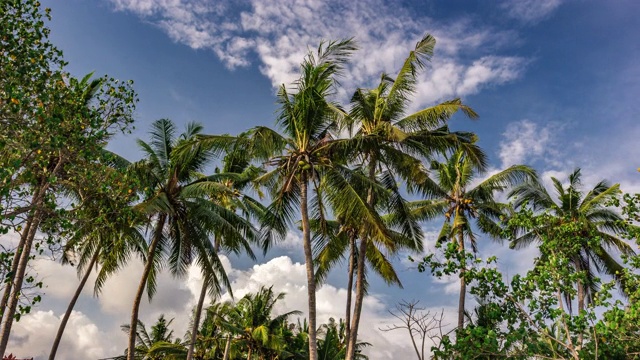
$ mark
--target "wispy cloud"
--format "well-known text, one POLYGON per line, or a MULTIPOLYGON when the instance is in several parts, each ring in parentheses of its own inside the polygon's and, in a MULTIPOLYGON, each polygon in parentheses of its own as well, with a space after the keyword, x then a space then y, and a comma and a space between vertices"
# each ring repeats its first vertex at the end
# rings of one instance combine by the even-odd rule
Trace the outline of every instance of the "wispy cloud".
POLYGON ((549 17, 561 4, 563 0, 505 0, 500 6, 506 11, 508 16, 530 24, 536 23, 549 17))
POLYGON ((463 19, 452 23, 442 24, 436 19, 416 16, 407 10, 380 0, 345 2, 334 0, 279 0, 266 3, 258 0, 248 0, 240 5, 222 2, 213 3, 205 0, 109 0, 117 10, 131 12, 162 29, 174 40, 196 49, 211 49, 229 69, 249 66, 256 57, 261 71, 276 86, 294 81, 298 66, 307 51, 307 46, 315 47, 323 39, 356 38, 360 49, 354 58, 348 77, 341 82, 349 93, 358 86, 369 86, 383 72, 394 73, 419 38, 428 32, 436 36, 438 42, 433 67, 420 80, 416 107, 442 99, 476 93, 484 86, 503 83, 518 78, 527 64, 526 59, 514 56, 498 56, 489 52, 513 42, 517 38, 513 33, 480 26, 463 19))
POLYGON ((503 134, 503 139, 500 143, 499 156, 502 168, 517 164, 530 163, 541 158, 548 162, 552 160, 550 156, 555 152, 554 136, 557 130, 552 125, 542 126, 530 120, 526 119, 508 124, 506 130, 503 134))

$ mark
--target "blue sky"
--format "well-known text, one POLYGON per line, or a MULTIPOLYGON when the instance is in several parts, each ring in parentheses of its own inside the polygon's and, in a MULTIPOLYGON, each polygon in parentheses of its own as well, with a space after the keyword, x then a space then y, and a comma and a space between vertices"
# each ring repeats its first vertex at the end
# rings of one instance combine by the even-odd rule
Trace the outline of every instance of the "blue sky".
MULTIPOLYGON (((582 167, 586 185, 602 178, 621 183, 627 191, 640 191, 640 177, 637 172, 640 129, 636 115, 640 113, 640 42, 636 41, 640 30, 640 3, 632 0, 606 1, 559 0, 467 1, 396 1, 366 0, 347 3, 333 0, 212 1, 202 0, 42 0, 44 5, 52 8, 52 41, 63 50, 71 72, 79 77, 92 71, 122 79, 133 79, 140 98, 135 134, 116 138, 110 148, 133 160, 140 157, 133 139, 144 136, 151 121, 167 117, 181 125, 192 120, 203 123, 208 133, 237 133, 259 124, 273 126, 275 109, 275 86, 295 80, 295 70, 309 46, 316 47, 320 40, 354 37, 360 46, 344 79, 339 97, 345 104, 354 88, 371 86, 383 71, 393 74, 417 40, 427 31, 437 38, 436 55, 420 80, 414 103, 414 109, 459 96, 481 115, 477 122, 458 117, 452 120, 452 128, 477 132, 495 170, 518 162, 534 166, 543 177, 562 177, 576 167, 582 167)), ((100 299, 92 299, 90 290, 83 296, 67 332, 62 356, 94 358, 120 354, 127 340, 117 327, 128 320, 128 308, 141 266, 134 263, 108 283, 100 299)), ((364 340, 374 343, 371 360, 401 358, 408 340, 404 334, 378 332, 390 318, 385 311, 401 299, 420 299, 423 306, 450 314, 456 303, 456 280, 435 282, 416 271, 400 257, 396 262, 406 289, 389 288, 375 280, 365 310, 364 340)), ((275 251, 255 265, 244 259, 231 258, 228 267, 239 295, 256 289, 261 284, 276 284, 276 289, 290 293, 285 306, 305 310, 302 253, 299 238, 293 233, 275 251)), ((74 271, 42 259, 38 268, 48 286, 46 298, 35 314, 20 321, 12 347, 27 355, 46 355, 57 321, 76 282, 74 271)), ((143 305, 143 321, 150 323, 162 312, 176 318, 176 334, 182 334, 199 287, 199 274, 194 270, 186 280, 176 281, 166 276, 153 303, 143 305)), ((345 295, 344 270, 338 270, 318 295, 321 317, 340 316, 345 295)), ((484 254, 498 253, 503 269, 510 274, 524 270, 534 255, 534 251, 514 252, 491 243, 480 248, 484 254)), ((424 224, 429 240, 434 225, 424 224)))

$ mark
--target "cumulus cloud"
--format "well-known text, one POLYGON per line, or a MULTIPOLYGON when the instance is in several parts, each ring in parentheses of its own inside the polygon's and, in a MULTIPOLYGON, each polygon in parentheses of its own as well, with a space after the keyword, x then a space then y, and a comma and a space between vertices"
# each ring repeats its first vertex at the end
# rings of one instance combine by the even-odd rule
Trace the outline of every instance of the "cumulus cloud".
POLYGON ((443 24, 434 19, 417 16, 406 9, 377 0, 351 2, 310 0, 279 0, 266 3, 258 0, 251 0, 238 4, 200 0, 110 0, 116 10, 134 13, 165 31, 173 40, 196 49, 204 48, 211 49, 229 69, 250 65, 256 56, 261 71, 275 86, 295 80, 299 63, 307 52, 307 46, 314 47, 322 40, 355 37, 360 50, 353 58, 348 77, 341 82, 349 92, 360 86, 369 86, 382 72, 393 73, 398 70, 409 51, 426 31, 434 34, 438 40, 436 60, 431 71, 426 72, 421 79, 416 103, 419 107, 436 100, 475 93, 486 85, 503 83, 519 77, 527 62, 520 57, 487 55, 487 49, 494 50, 515 40, 515 35, 510 32, 481 27, 466 20, 443 24))
MULTIPOLYGON (((122 353, 122 346, 118 347, 113 335, 100 330, 88 317, 80 312, 74 311, 71 315, 57 354, 57 358, 68 359, 95 359, 104 357, 108 355, 112 356, 122 353)), ((49 354, 53 340, 61 319, 51 311, 38 311, 25 317, 14 325, 11 338, 9 342, 7 351, 19 357, 33 357, 37 359, 46 359, 49 354)))
POLYGON ((526 23, 536 23, 549 17, 561 4, 563 0, 506 0, 500 5, 506 12, 508 16, 526 23))
MULTIPOLYGON (((61 345, 60 358, 102 358, 122 353, 125 346, 126 336, 120 330, 120 325, 127 322, 133 295, 142 267, 137 261, 132 261, 128 266, 108 280, 99 299, 92 299, 90 290, 82 294, 81 301, 93 303, 91 315, 74 310, 61 345)), ((286 256, 277 257, 263 264, 257 264, 246 270, 234 269, 226 256, 221 258, 232 283, 234 295, 236 300, 248 293, 257 291, 261 286, 273 286, 274 291, 287 293, 285 299, 276 309, 277 313, 298 309, 307 317, 307 291, 305 266, 286 256)), ((164 272, 159 278, 158 291, 152 303, 142 302, 140 319, 149 326, 162 314, 167 318, 174 318, 173 327, 177 336, 184 334, 189 326, 190 313, 197 300, 202 284, 202 277, 198 268, 192 267, 184 280, 176 280, 164 272)), ((386 333, 379 330, 395 320, 386 310, 392 307, 382 295, 371 293, 364 301, 360 338, 375 345, 368 351, 371 360, 386 360, 412 357, 412 350, 408 336, 400 331, 386 333)), ((46 358, 62 313, 48 309, 34 312, 16 324, 9 349, 15 354, 33 356, 37 359, 46 358)), ((327 284, 317 290, 318 323, 325 323, 331 318, 343 318, 347 294, 346 289, 327 284)), ((47 269, 52 279, 67 279, 76 274, 53 262, 47 269)), ((454 308, 445 310, 445 324, 453 324, 454 308)), ((71 294, 55 293, 55 297, 68 298, 71 294)), ((232 299, 228 294, 222 294, 221 301, 232 299)), ((444 310, 440 308, 431 308, 432 314, 444 310)), ((45 309, 48 303, 41 304, 45 309)))

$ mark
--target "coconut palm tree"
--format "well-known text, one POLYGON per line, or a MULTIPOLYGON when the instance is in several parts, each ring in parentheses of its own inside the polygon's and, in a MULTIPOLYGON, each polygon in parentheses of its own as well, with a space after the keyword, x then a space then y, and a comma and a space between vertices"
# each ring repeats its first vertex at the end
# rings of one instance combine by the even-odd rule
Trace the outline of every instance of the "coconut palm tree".
MULTIPOLYGON (((578 243, 569 245, 578 247, 577 251, 567 255, 576 272, 583 272, 586 280, 580 280, 576 283, 578 312, 581 312, 592 299, 592 295, 598 288, 594 280, 597 272, 613 276, 620 286, 624 280, 621 276, 623 267, 615 258, 612 251, 631 256, 634 252, 630 245, 617 235, 625 233, 623 218, 613 209, 607 206, 607 202, 619 195, 619 184, 610 185, 606 180, 602 180, 586 193, 581 190, 581 170, 576 168, 568 177, 568 184, 565 188, 556 177, 550 177, 556 194, 556 200, 539 181, 530 181, 522 184, 511 191, 509 195, 513 200, 515 208, 527 206, 538 213, 548 217, 543 226, 532 229, 518 229, 510 245, 512 248, 519 249, 526 247, 533 243, 540 243, 544 241, 544 234, 551 234, 565 224, 575 224, 571 239, 578 243)), ((571 307, 570 297, 567 302, 571 307)))
POLYGON ((248 360, 252 359, 253 354, 262 359, 266 357, 272 358, 276 357, 284 350, 285 346, 280 330, 290 316, 295 315, 300 315, 301 311, 292 311, 273 317, 274 308, 278 301, 284 299, 285 293, 274 293, 271 287, 261 287, 258 292, 245 295, 236 305, 228 315, 228 322, 234 326, 237 330, 233 340, 237 345, 246 351, 248 360))
MULTIPOLYGON (((173 331, 169 328, 174 319, 166 320, 163 313, 151 328, 149 333, 143 321, 138 321, 136 336, 135 359, 154 360, 176 360, 184 358, 186 354, 186 348, 179 338, 174 340, 173 331)), ((129 333, 130 329, 130 325, 124 325, 121 327, 124 332, 129 333)), ((121 360, 125 358, 124 356, 114 358, 115 360, 121 360)))
MULTIPOLYGON (((63 317, 60 324, 50 352, 49 359, 54 360, 68 320, 77 300, 94 268, 99 269, 94 291, 95 295, 99 293, 104 282, 109 276, 125 265, 132 254, 136 252, 143 254, 146 246, 140 227, 144 220, 132 208, 133 195, 130 187, 131 183, 122 169, 107 168, 102 175, 103 179, 97 180, 101 183, 108 183, 112 185, 104 191, 104 187, 74 187, 68 189, 67 196, 84 205, 73 212, 83 212, 73 216, 83 220, 74 223, 72 236, 65 246, 64 263, 77 263, 78 274, 82 277, 63 317), (120 180, 107 182, 115 178, 120 180)), ((112 158, 118 159, 114 154, 112 158)))
POLYGON ((285 85, 281 86, 278 94, 279 110, 277 121, 282 130, 282 134, 265 127, 257 127, 248 132, 252 142, 246 149, 258 159, 264 160, 270 171, 257 179, 271 190, 272 204, 268 207, 274 215, 267 215, 264 221, 265 228, 275 228, 281 223, 292 223, 298 211, 301 217, 302 236, 307 275, 309 316, 309 356, 311 360, 317 360, 315 292, 316 288, 311 239, 310 214, 316 213, 320 218, 324 202, 336 213, 346 212, 374 224, 371 231, 384 232, 383 223, 351 184, 355 182, 366 182, 366 178, 344 166, 343 162, 337 160, 332 148, 339 142, 333 133, 337 128, 337 119, 345 115, 339 105, 328 99, 335 93, 335 77, 340 74, 349 54, 355 49, 350 39, 338 42, 321 43, 316 54, 309 53, 301 65, 301 76, 295 84, 295 92, 291 94, 285 85))
MULTIPOLYGON (((358 165, 362 167, 371 182, 386 172, 393 177, 398 177, 409 184, 418 183, 425 180, 428 174, 421 162, 423 158, 430 158, 436 153, 440 154, 455 147, 461 147, 479 164, 485 164, 484 154, 473 144, 474 134, 459 132, 450 132, 446 123, 456 112, 461 111, 470 118, 474 118, 478 115, 458 99, 450 100, 434 106, 425 108, 413 113, 407 113, 412 95, 415 94, 418 74, 432 57, 436 39, 427 34, 415 45, 395 78, 383 73, 377 87, 372 89, 357 89, 352 98, 350 115, 343 124, 353 136, 341 144, 341 150, 358 165)), ((363 233, 360 237, 356 275, 356 296, 354 314, 350 327, 349 342, 346 359, 353 360, 364 293, 364 260, 372 235, 363 233)), ((419 238, 419 229, 412 221, 406 206, 398 206, 395 217, 407 220, 402 226, 406 234, 415 239, 419 238)), ((367 205, 373 208, 378 200, 371 191, 367 195, 367 205)))
POLYGON ((157 272, 166 260, 172 273, 177 276, 183 276, 193 261, 201 268, 214 292, 220 293, 221 285, 231 291, 225 271, 209 238, 215 231, 239 238, 251 235, 253 228, 249 221, 223 206, 211 200, 216 193, 230 193, 234 191, 200 173, 211 158, 212 152, 198 147, 190 147, 179 152, 175 149, 188 142, 201 132, 201 125, 189 124, 183 134, 175 137, 175 127, 171 121, 163 119, 152 123, 151 142, 137 141, 147 158, 133 165, 134 169, 144 187, 144 200, 136 207, 152 219, 151 236, 139 285, 133 303, 130 326, 128 359, 133 360, 140 302, 145 288, 150 299, 155 292, 157 272))
MULTIPOLYGON (((210 200, 232 211, 237 212, 245 219, 259 221, 268 210, 255 199, 241 192, 262 172, 259 168, 251 166, 245 155, 237 151, 231 151, 225 156, 223 170, 216 169, 216 174, 209 177, 209 181, 218 181, 227 188, 232 189, 232 192, 218 192, 212 195, 210 200)), ((257 243, 258 235, 253 229, 246 237, 237 237, 235 230, 229 234, 219 230, 214 230, 214 248, 217 254, 221 249, 238 254, 243 250, 250 258, 255 259, 249 240, 257 243)), ((193 359, 196 338, 205 297, 209 289, 214 289, 209 282, 213 279, 205 276, 198 303, 196 307, 192 323, 191 338, 187 360, 193 359)))
POLYGON ((426 220, 444 215, 445 219, 437 241, 451 241, 457 244, 458 250, 463 255, 460 273, 460 290, 458 310, 458 328, 462 329, 464 325, 466 286, 464 256, 467 241, 473 252, 477 252, 477 236, 472 224, 474 222, 478 229, 482 232, 498 239, 500 235, 501 229, 497 222, 503 214, 502 210, 504 205, 496 201, 495 196, 512 186, 527 180, 536 178, 535 171, 527 166, 515 165, 494 174, 474 185, 478 173, 475 160, 469 157, 465 151, 459 149, 443 162, 432 161, 431 169, 434 173, 436 181, 428 179, 416 187, 427 199, 412 203, 416 216, 426 220))
MULTIPOLYGON (((388 284, 403 287, 391 261, 387 258, 401 250, 408 250, 414 252, 419 252, 423 250, 421 232, 415 230, 416 224, 411 224, 412 219, 402 218, 407 215, 406 202, 402 197, 395 179, 388 172, 377 179, 379 188, 387 190, 377 193, 375 208, 378 214, 388 213, 380 216, 386 228, 385 236, 373 236, 369 238, 370 243, 363 258, 366 263, 362 288, 365 294, 368 286, 366 275, 366 269, 369 268, 379 275, 388 284), (404 228, 398 225, 409 225, 404 228), (402 231, 408 228, 412 231, 402 231)), ((351 319, 353 280, 359 258, 358 254, 359 248, 355 245, 361 236, 367 236, 360 230, 364 227, 362 219, 345 214, 337 214, 337 220, 327 220, 323 222, 316 218, 312 223, 315 261, 317 266, 316 273, 317 282, 321 283, 325 281, 329 271, 348 257, 348 276, 345 324, 346 339, 345 344, 349 342, 351 319)), ((361 196, 365 198, 368 188, 360 188, 361 196)))

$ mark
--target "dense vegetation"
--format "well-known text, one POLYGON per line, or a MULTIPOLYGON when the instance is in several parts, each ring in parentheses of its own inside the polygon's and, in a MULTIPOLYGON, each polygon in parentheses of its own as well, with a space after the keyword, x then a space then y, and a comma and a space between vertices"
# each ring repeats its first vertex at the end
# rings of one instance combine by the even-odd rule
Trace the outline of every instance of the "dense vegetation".
POLYGON ((637 254, 640 195, 622 194, 618 186, 602 181, 589 188, 582 184, 580 169, 571 173, 566 184, 552 177, 553 194, 530 167, 519 165, 482 177, 489 164, 473 133, 449 130, 448 121, 457 113, 476 119, 477 113, 457 98, 408 114, 418 75, 432 56, 436 40, 428 34, 416 44, 395 76, 383 74, 376 88, 358 88, 347 105, 336 102, 338 81, 357 46, 351 39, 322 43, 303 60, 298 81, 279 87, 276 128, 256 127, 237 135, 206 135, 199 124, 189 124, 180 135, 170 119, 154 121, 147 140, 137 140, 145 159, 133 163, 105 149, 114 133, 130 131, 137 99, 130 83, 91 74, 79 79, 66 72, 62 53, 48 41, 47 12, 36 0, 8 0, 0 2, 0 211, 0 273, 2 280, 0 351, 5 357, 12 326, 41 300, 41 284, 29 265, 38 256, 56 254, 77 269, 81 280, 61 324, 49 358, 54 359, 69 316, 92 271, 98 271, 94 294, 98 295, 107 278, 136 256, 144 263, 131 312, 131 322, 122 328, 130 337, 124 359, 363 359, 362 349, 370 345, 358 337, 362 307, 370 275, 375 274, 391 285, 402 285, 389 257, 400 252, 423 253, 422 222, 442 222, 437 251, 415 260, 419 271, 438 277, 458 275, 460 286, 457 326, 452 329, 424 315, 414 302, 401 304, 397 316, 404 324, 387 330, 404 329, 412 341, 418 358, 493 358, 640 359, 640 258, 637 254), (308 287, 308 320, 293 322, 300 309, 277 315, 271 310, 285 296, 265 287, 232 303, 205 304, 205 298, 233 291, 219 257, 222 250, 255 258, 254 251, 266 252, 289 232, 301 229, 308 287), (137 318, 145 291, 151 301, 162 267, 181 280, 190 266, 198 266, 205 282, 192 317, 192 327, 182 340, 174 336, 164 316, 149 328, 137 318), (348 262, 348 295, 344 319, 316 323, 316 291, 336 264, 348 262), (536 245, 539 251, 528 272, 507 278, 496 267, 497 258, 477 258, 477 241, 488 237, 516 249, 536 245), (477 298, 473 311, 465 300, 468 293, 477 298))

